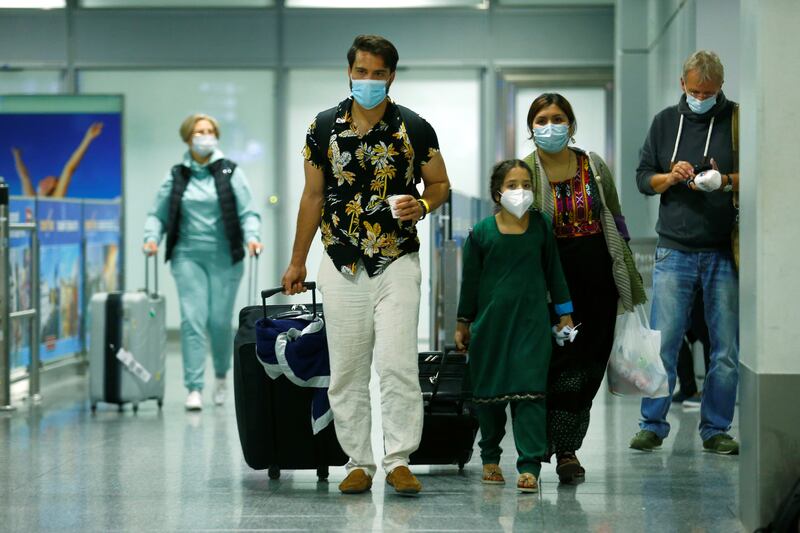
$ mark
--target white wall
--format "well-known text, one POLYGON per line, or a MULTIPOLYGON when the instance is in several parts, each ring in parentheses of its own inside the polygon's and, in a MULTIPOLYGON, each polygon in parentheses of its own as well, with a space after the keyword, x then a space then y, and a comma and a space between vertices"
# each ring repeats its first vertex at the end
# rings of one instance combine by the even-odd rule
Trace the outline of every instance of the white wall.
POLYGON ((737 101, 740 99, 741 83, 740 64, 742 47, 741 43, 748 43, 743 38, 740 29, 741 9, 739 0, 696 0, 696 45, 698 49, 705 49, 714 51, 719 55, 725 70, 725 82, 723 88, 727 98, 737 101))
POLYGON ((741 237, 742 265, 740 274, 741 362, 758 374, 800 374, 800 358, 797 353, 800 342, 800 328, 796 326, 799 292, 797 280, 799 254, 795 242, 800 217, 795 206, 799 191, 796 166, 796 145, 800 121, 800 112, 796 106, 777 104, 785 99, 787 87, 797 87, 800 82, 800 69, 796 60, 798 50, 795 21, 800 13, 800 4, 784 0, 763 9, 756 0, 748 0, 743 6, 747 17, 741 27, 757 46, 753 48, 746 47, 743 63, 751 74, 742 78, 742 101, 740 136, 741 155, 741 237), (790 55, 795 60, 786 62, 790 55))
MULTIPOLYGON (((398 72, 390 93, 394 101, 413 109, 426 119, 436 130, 440 146, 454 189, 476 196, 480 194, 480 78, 477 70, 438 70, 434 72, 423 70, 404 70, 398 72)), ((288 85, 288 130, 285 154, 288 184, 283 201, 291 220, 287 220, 287 226, 292 228, 282 243, 287 257, 290 256, 296 215, 303 186, 303 161, 301 153, 307 129, 317 112, 332 106, 349 95, 346 68, 340 69, 297 69, 289 72, 288 85)), ((418 228, 421 243, 422 289, 419 334, 421 341, 429 338, 430 259, 429 220, 425 219, 418 228)), ((324 251, 317 233, 310 249, 307 261, 308 279, 314 280, 324 251)))
MULTIPOLYGON (((273 156, 274 74, 270 71, 218 71, 85 71, 80 76, 81 93, 124 94, 125 102, 123 135, 125 148, 124 177, 125 240, 124 253, 126 288, 130 290, 144 286, 143 256, 141 251, 143 226, 159 186, 173 165, 180 162, 187 148, 178 135, 179 124, 190 114, 200 112, 211 114, 220 122, 220 147, 225 154, 239 164, 246 174, 262 218, 262 239, 266 247, 259 266, 261 280, 274 276, 276 244, 273 237, 278 222, 266 199, 274 192, 273 156)), ((180 323, 177 293, 174 282, 163 267, 163 240, 160 252, 160 289, 167 297, 167 327, 173 329, 178 328, 180 323)), ((240 289, 237 308, 245 304, 246 280, 240 289)))
MULTIPOLYGON (((635 180, 640 151, 653 117, 664 108, 676 104, 681 96, 680 81, 682 63, 696 48, 696 5, 699 0, 618 0, 616 12, 617 47, 615 112, 616 120, 617 152, 615 172, 619 183, 618 188, 631 235, 635 238, 656 238, 655 226, 658 216, 659 196, 647 197, 639 193, 635 180)), ((709 32, 721 32, 725 29, 709 22, 707 26, 709 32)))

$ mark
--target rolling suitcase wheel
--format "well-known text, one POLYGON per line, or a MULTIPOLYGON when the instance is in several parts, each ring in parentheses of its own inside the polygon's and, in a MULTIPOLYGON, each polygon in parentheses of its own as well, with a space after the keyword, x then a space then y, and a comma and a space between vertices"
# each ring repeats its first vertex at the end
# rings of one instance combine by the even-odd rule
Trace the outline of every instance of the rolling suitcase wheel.
POLYGON ((92 403, 90 408, 92 413, 95 414, 97 409, 97 405, 96 403, 92 403))
POLYGON ((157 402, 158 409, 161 410, 163 406, 163 399, 158 399, 157 402))
POLYGON ((281 472, 279 467, 275 466, 270 466, 268 470, 268 475, 269 479, 274 480, 276 480, 280 478, 281 472))
POLYGON ((133 413, 136 414, 138 413, 138 409, 139 407, 138 403, 134 403, 133 406, 133 413))
POLYGON ((465 464, 466 463, 460 462, 458 464, 458 468, 459 472, 463 472, 465 464))
POLYGON ((329 468, 326 466, 322 466, 324 467, 319 467, 317 470, 318 481, 323 482, 327 481, 327 480, 329 476, 329 468))

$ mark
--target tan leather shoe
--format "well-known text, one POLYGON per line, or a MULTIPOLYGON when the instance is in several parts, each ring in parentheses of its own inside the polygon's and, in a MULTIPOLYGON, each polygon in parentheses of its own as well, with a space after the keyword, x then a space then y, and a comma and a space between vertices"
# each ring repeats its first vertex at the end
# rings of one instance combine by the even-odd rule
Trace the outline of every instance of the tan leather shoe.
POLYGON ((364 470, 359 468, 351 471, 339 485, 339 490, 345 494, 358 494, 368 491, 372 485, 372 479, 364 470))
POLYGON ((422 485, 416 477, 411 472, 407 466, 398 466, 387 475, 386 479, 387 483, 395 488, 396 492, 405 495, 413 495, 418 493, 422 490, 422 485))

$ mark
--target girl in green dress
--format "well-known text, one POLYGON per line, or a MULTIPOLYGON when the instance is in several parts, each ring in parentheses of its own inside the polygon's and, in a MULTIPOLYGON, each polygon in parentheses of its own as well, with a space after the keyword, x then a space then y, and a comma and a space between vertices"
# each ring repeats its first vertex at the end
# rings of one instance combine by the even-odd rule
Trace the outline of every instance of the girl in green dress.
POLYGON ((500 443, 505 434, 506 405, 510 404, 514 437, 517 450, 518 490, 525 492, 537 492, 542 458, 547 451, 545 394, 551 351, 551 329, 548 293, 560 318, 557 329, 572 328, 572 306, 550 223, 539 211, 529 210, 533 199, 531 168, 521 160, 509 160, 496 164, 490 182, 490 193, 497 206, 497 213, 477 223, 464 244, 462 281, 455 341, 459 351, 469 349, 469 368, 481 437, 479 442, 483 467, 483 482, 491 484, 505 483, 499 464, 502 451, 500 443))

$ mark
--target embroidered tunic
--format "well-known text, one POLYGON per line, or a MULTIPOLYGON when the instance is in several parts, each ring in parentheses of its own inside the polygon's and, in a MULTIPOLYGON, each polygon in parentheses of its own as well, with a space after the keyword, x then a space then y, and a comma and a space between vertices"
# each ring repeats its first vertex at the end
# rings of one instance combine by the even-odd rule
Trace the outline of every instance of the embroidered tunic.
POLYGON ((561 182, 550 183, 554 205, 554 220, 553 227, 557 238, 567 238, 587 236, 602 233, 599 194, 589 166, 588 157, 583 154, 575 153, 578 163, 578 169, 574 176, 561 182))

